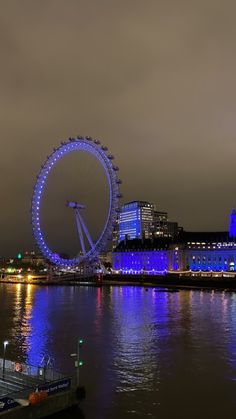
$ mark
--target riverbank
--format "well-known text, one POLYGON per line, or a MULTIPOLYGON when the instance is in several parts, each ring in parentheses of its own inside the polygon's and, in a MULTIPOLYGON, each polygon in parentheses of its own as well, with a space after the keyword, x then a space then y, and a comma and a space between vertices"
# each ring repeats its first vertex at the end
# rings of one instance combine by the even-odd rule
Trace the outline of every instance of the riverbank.
POLYGON ((205 277, 181 276, 174 274, 163 276, 140 276, 137 281, 137 277, 133 275, 127 275, 119 277, 119 282, 115 276, 106 279, 102 282, 111 285, 136 285, 156 287, 176 288, 181 289, 181 288, 216 289, 223 290, 236 291, 236 278, 218 277, 205 277))
POLYGON ((151 275, 106 275, 101 278, 94 276, 89 278, 83 279, 76 277, 71 278, 67 277, 61 277, 51 280, 45 278, 35 279, 30 281, 9 277, 0 279, 0 283, 15 284, 33 284, 43 286, 89 286, 93 287, 112 286, 132 286, 155 287, 173 288, 212 289, 227 290, 236 292, 236 277, 224 277, 223 275, 218 277, 200 276, 182 276, 178 274, 168 274, 166 275, 157 275, 159 276, 151 275))

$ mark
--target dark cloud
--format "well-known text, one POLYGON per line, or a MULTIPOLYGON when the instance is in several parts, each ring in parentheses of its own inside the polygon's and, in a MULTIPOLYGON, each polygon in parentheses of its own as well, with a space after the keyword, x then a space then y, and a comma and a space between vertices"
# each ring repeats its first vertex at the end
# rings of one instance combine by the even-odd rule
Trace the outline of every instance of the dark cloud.
POLYGON ((236 3, 229 0, 172 1, 142 0, 97 1, 61 0, 34 1, 30 0, 4 0, 1 4, 0 31, 1 64, 0 69, 0 89, 1 154, 0 165, 1 207, 1 240, 0 253, 13 252, 20 247, 33 247, 29 219, 30 200, 35 176, 45 158, 59 141, 72 135, 81 134, 99 137, 107 144, 116 157, 124 184, 122 188, 125 200, 140 199, 149 200, 168 210, 172 219, 176 219, 188 229, 223 229, 227 227, 227 215, 236 204, 234 183, 236 87, 235 81, 236 67, 235 48, 236 30, 235 21, 236 3))

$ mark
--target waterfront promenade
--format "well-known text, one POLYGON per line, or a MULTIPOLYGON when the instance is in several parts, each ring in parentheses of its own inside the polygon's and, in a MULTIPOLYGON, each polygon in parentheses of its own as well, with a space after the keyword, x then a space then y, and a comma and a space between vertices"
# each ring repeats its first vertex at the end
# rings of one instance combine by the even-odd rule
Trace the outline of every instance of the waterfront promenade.
POLYGON ((94 276, 83 278, 83 277, 72 274, 57 276, 50 278, 46 276, 32 277, 30 280, 24 277, 20 278, 16 275, 10 275, 0 278, 0 283, 16 283, 52 286, 60 285, 77 286, 135 286, 154 287, 156 286, 161 287, 180 288, 219 289, 236 291, 236 278, 234 274, 230 273, 218 273, 217 276, 208 274, 206 275, 200 274, 197 272, 191 275, 185 274, 150 275, 105 275, 102 277, 94 276))

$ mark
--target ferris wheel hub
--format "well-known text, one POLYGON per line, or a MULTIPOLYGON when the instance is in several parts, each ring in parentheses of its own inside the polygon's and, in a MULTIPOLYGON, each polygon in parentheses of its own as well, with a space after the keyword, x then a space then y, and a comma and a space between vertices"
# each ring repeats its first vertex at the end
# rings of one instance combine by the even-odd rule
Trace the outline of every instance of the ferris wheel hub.
POLYGON ((66 206, 74 209, 86 209, 86 206, 78 203, 74 201, 67 201, 66 204, 66 206))

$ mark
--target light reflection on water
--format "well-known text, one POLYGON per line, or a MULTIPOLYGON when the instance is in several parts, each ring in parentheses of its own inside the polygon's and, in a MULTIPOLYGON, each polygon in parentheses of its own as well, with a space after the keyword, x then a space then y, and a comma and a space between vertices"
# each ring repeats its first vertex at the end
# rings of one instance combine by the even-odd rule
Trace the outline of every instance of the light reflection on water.
MULTIPOLYGON (((8 356, 12 359, 25 360, 31 364, 38 365, 44 355, 49 355, 55 362, 56 368, 71 373, 74 369, 70 353, 75 352, 77 336, 85 337, 85 345, 81 352, 86 364, 81 371, 81 379, 87 390, 87 399, 82 405, 85 418, 129 418, 133 417, 174 418, 223 418, 230 419, 235 417, 236 396, 236 294, 226 292, 187 290, 172 293, 139 287, 40 287, 32 285, 10 285, 0 284, 0 340, 9 339, 8 356)), ((76 412, 70 417, 80 417, 76 412)))

